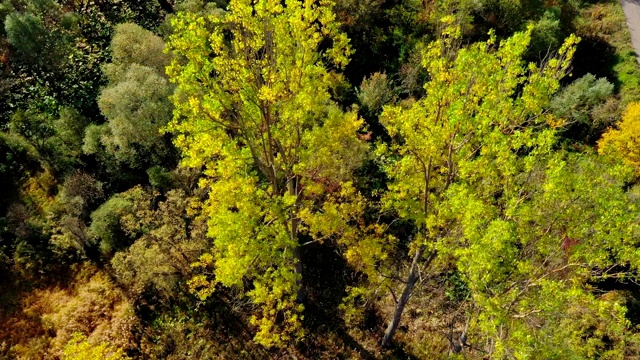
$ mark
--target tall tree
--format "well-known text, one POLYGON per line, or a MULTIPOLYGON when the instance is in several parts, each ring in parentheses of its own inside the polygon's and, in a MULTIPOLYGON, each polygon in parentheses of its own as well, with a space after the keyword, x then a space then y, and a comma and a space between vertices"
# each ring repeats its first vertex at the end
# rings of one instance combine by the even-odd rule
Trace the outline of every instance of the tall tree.
POLYGON ((253 302, 261 306, 260 314, 252 317, 252 323, 260 327, 255 340, 266 346, 279 345, 302 335, 301 316, 303 295, 300 251, 302 235, 308 235, 307 242, 323 239, 307 231, 302 215, 316 212, 328 193, 346 191, 351 187, 349 179, 354 168, 361 162, 366 146, 359 141, 356 133, 362 125, 355 112, 343 112, 331 99, 330 88, 337 75, 327 70, 325 65, 339 68, 346 65, 350 52, 347 37, 339 31, 330 1, 231 0, 227 11, 219 15, 178 14, 172 23, 174 31, 167 46, 176 56, 168 70, 171 80, 179 86, 173 98, 176 117, 169 129, 177 134, 176 143, 183 153, 185 165, 204 169, 207 179, 201 184, 209 189, 209 198, 204 210, 209 218, 209 235, 214 241, 212 253, 203 257, 202 265, 214 265, 214 278, 196 277, 190 283, 205 299, 217 284, 244 289, 253 302))
POLYGON ((385 346, 389 345, 399 324, 406 305, 419 278, 420 269, 428 268, 446 246, 452 220, 447 218, 446 213, 450 206, 448 196, 450 188, 460 182, 485 177, 490 170, 501 174, 493 178, 501 182, 484 184, 498 194, 506 190, 512 176, 547 149, 552 137, 551 132, 536 130, 551 120, 542 113, 552 94, 559 88, 558 79, 563 76, 571 58, 576 38, 570 37, 560 51, 560 56, 539 67, 533 64, 526 64, 521 60, 530 40, 531 30, 517 34, 496 46, 496 37, 492 34, 487 42, 460 49, 455 46, 461 30, 455 26, 445 26, 453 23, 453 17, 444 17, 445 29, 441 39, 430 44, 423 53, 423 63, 431 79, 424 85, 426 96, 406 107, 396 106, 387 107, 380 119, 394 140, 390 146, 382 146, 379 150, 385 162, 385 169, 390 179, 388 191, 383 198, 384 207, 396 211, 399 217, 414 222, 417 228, 410 245, 411 260, 405 282, 382 342, 385 346))

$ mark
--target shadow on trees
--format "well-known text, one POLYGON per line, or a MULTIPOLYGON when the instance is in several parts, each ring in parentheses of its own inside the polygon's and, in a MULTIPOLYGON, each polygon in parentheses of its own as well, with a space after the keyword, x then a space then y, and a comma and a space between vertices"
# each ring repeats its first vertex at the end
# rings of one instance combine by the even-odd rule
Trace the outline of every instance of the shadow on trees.
POLYGON ((339 305, 346 294, 346 286, 353 285, 353 271, 349 269, 343 258, 339 255, 336 248, 325 244, 312 243, 303 247, 302 255, 303 265, 303 279, 306 292, 305 303, 305 326, 310 332, 310 340, 300 346, 302 353, 310 358, 323 355, 322 347, 326 347, 329 344, 315 344, 314 342, 326 340, 334 333, 346 346, 356 351, 365 359, 375 359, 373 355, 348 334, 343 323, 339 321, 340 317, 339 305))
MULTIPOLYGON (((640 324, 640 284, 634 281, 612 277, 607 278, 596 282, 591 283, 597 293, 616 291, 626 293, 626 303, 625 305, 627 309, 625 316, 631 323, 631 328, 634 328, 640 324)), ((617 271, 624 272, 630 271, 629 266, 617 266, 619 267, 609 270, 613 273, 617 271)))
MULTIPOLYGON (((375 355, 364 347, 350 335, 341 317, 339 306, 346 293, 346 287, 356 285, 359 275, 347 265, 344 259, 333 245, 313 243, 303 247, 302 255, 303 265, 303 280, 306 291, 305 308, 305 327, 310 333, 309 340, 300 346, 301 352, 310 359, 317 359, 327 354, 326 347, 332 345, 328 343, 317 343, 327 339, 332 336, 337 337, 343 344, 334 344, 351 350, 359 354, 362 359, 376 359, 375 355)), ((381 339, 384 328, 384 321, 373 311, 366 311, 366 318, 361 330, 374 334, 381 339)), ((391 358, 414 359, 412 355, 405 353, 401 347, 397 346, 387 350, 386 357, 391 358)), ((336 349, 340 353, 340 349, 336 349)))
POLYGON ((146 343, 145 351, 138 350, 134 353, 129 353, 130 356, 138 357, 165 358, 169 357, 178 358, 216 359, 221 358, 248 359, 269 359, 276 358, 272 352, 252 342, 253 332, 247 327, 248 319, 241 316, 231 306, 232 299, 228 298, 223 289, 219 289, 204 303, 200 303, 190 294, 182 293, 170 300, 157 298, 153 291, 147 293, 135 303, 136 314, 142 325, 137 335, 139 343, 146 343))

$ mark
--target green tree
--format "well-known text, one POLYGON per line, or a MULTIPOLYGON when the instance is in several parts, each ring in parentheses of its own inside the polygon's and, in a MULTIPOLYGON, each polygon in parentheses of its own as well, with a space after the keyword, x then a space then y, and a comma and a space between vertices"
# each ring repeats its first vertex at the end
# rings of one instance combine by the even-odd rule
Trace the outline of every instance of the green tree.
POLYGON ((25 111, 19 110, 14 113, 9 124, 8 131, 2 135, 6 138, 12 138, 14 142, 22 143, 22 147, 28 148, 33 159, 39 161, 42 167, 53 169, 58 175, 68 172, 72 167, 80 162, 79 157, 81 153, 80 146, 85 127, 88 121, 75 110, 70 108, 61 108, 57 117, 32 109, 25 111))
POLYGON ((93 244, 98 244, 101 251, 107 254, 112 254, 130 244, 131 240, 135 238, 135 234, 125 232, 122 225, 123 218, 133 211, 133 201, 137 194, 129 192, 124 192, 111 197, 90 215, 91 219, 91 223, 88 230, 89 235, 93 244))
POLYGON ((58 118, 54 120, 52 126, 56 135, 55 146, 61 153, 70 158, 77 158, 83 153, 81 148, 85 129, 89 122, 87 118, 81 115, 76 109, 64 107, 60 109, 58 118))
POLYGON ((47 159, 51 150, 47 141, 51 137, 55 134, 52 124, 53 121, 50 115, 31 110, 32 111, 18 111, 14 113, 9 124, 9 133, 19 136, 34 148, 38 155, 39 159, 47 159))
POLYGON ((544 13, 539 20, 533 23, 532 37, 529 52, 533 56, 539 58, 544 56, 553 49, 557 49, 562 43, 562 39, 566 37, 561 28, 561 8, 556 6, 545 10, 544 13))
POLYGON ((51 208, 46 217, 51 224, 52 230, 51 243, 63 250, 74 249, 84 255, 87 255, 89 250, 93 243, 86 224, 89 217, 89 209, 98 203, 102 199, 104 195, 101 183, 88 174, 77 171, 67 177, 55 199, 55 203, 51 208))
POLYGON ((55 0, 5 0, 0 5, 0 34, 3 40, 0 44, 0 60, 2 64, 0 83, 0 121, 5 122, 15 109, 32 107, 55 114, 58 106, 68 106, 74 108, 89 119, 100 115, 96 100, 97 96, 106 84, 105 77, 101 71, 101 65, 110 59, 109 46, 116 23, 135 22, 149 29, 155 29, 164 18, 166 14, 155 1, 129 1, 111 0, 95 2, 78 1, 69 3, 55 0))
POLYGON ((19 186, 23 180, 27 178, 28 174, 36 172, 40 168, 36 158, 32 155, 31 148, 17 137, 13 136, 6 136, 6 134, 0 133, 0 163, 0 200, 0 208, 3 212, 17 194, 19 186))
POLYGON ((395 97, 393 85, 387 75, 383 73, 374 73, 369 77, 364 79, 357 93, 359 102, 363 108, 363 112, 365 112, 368 117, 376 117, 382 112, 383 106, 393 102, 395 97))
POLYGON ((109 85, 103 89, 98 99, 98 104, 102 113, 107 119, 107 124, 95 125, 87 132, 84 149, 87 153, 93 154, 98 152, 98 145, 104 146, 105 150, 119 161, 134 167, 139 167, 150 163, 158 163, 165 158, 169 150, 164 138, 160 131, 172 118, 172 107, 169 97, 173 91, 164 73, 164 68, 169 62, 169 57, 163 52, 164 44, 161 38, 134 24, 121 24, 116 27, 111 46, 113 61, 102 68, 109 81, 109 85), (101 130, 97 131, 96 126, 102 126, 101 130), (95 136, 98 131, 101 136, 95 136))
POLYGON ((558 79, 563 76, 571 58, 576 38, 570 37, 560 51, 560 58, 553 59, 540 68, 533 64, 525 64, 521 59, 529 44, 531 31, 517 34, 495 46, 495 36, 491 35, 487 43, 479 43, 458 50, 454 45, 461 32, 457 26, 450 26, 454 17, 445 17, 443 38, 430 44, 423 53, 423 62, 431 79, 424 85, 426 96, 406 107, 394 106, 385 108, 381 121, 394 140, 390 146, 382 145, 378 151, 384 162, 384 168, 390 179, 387 192, 383 197, 383 208, 395 210, 400 218, 412 221, 417 229, 410 242, 411 261, 403 290, 397 301, 393 315, 386 330, 382 344, 389 345, 419 276, 420 269, 427 269, 450 244, 448 238, 451 228, 446 213, 450 205, 448 195, 451 187, 459 182, 486 177, 497 182, 485 184, 497 193, 503 192, 513 177, 524 165, 536 160, 541 152, 547 151, 554 132, 534 130, 544 125, 548 118, 542 114, 553 93, 559 88, 558 79), (493 179, 488 176, 493 171, 501 174, 493 179), (518 155, 526 147, 526 156, 518 155))
POLYGON ((563 132, 572 138, 593 141, 610 125, 607 121, 597 114, 602 107, 607 106, 606 101, 612 94, 615 86, 604 78, 596 79, 593 74, 588 74, 571 83, 552 99, 550 106, 551 111, 564 122, 563 127, 563 132))
POLYGON ((23 12, 14 11, 8 14, 4 20, 4 29, 8 43, 12 45, 18 53, 16 58, 25 64, 46 70, 52 70, 63 65, 73 50, 75 32, 77 32, 77 15, 71 12, 64 12, 60 6, 53 0, 28 1, 23 12))
POLYGON ((168 98, 171 92, 168 81, 151 68, 134 64, 129 67, 121 80, 103 90, 98 100, 101 111, 108 120, 106 126, 110 132, 102 140, 107 149, 120 161, 133 165, 144 163, 147 157, 161 155, 165 146, 160 129, 168 123, 171 118, 172 108, 168 98))
POLYGON ((300 252, 302 234, 310 235, 309 241, 323 240, 307 232, 303 214, 314 212, 328 194, 348 190, 353 169, 359 165, 365 150, 356 133, 362 125, 355 112, 344 113, 330 98, 329 89, 335 76, 325 66, 343 67, 350 52, 346 35, 339 33, 330 1, 310 2, 263 0, 256 1, 232 0, 226 13, 219 15, 180 14, 172 22, 174 32, 167 47, 177 56, 167 71, 179 88, 173 98, 176 117, 170 128, 176 135, 176 144, 182 150, 186 167, 204 167, 207 177, 201 184, 209 189, 209 198, 204 208, 209 220, 209 234, 214 243, 212 253, 203 257, 201 265, 214 265, 214 279, 209 279, 202 275, 191 280, 192 287, 201 289, 201 297, 206 298, 217 284, 243 289, 248 279, 252 285, 245 293, 262 309, 251 321, 260 328, 255 340, 266 346, 281 345, 302 335, 301 316, 303 295, 300 252))
POLYGON ((170 60, 170 56, 164 52, 165 45, 163 40, 158 36, 140 26, 133 23, 125 23, 115 26, 113 37, 111 42, 112 62, 104 66, 105 71, 110 78, 117 78, 116 73, 126 71, 126 67, 132 64, 137 64, 149 67, 157 71, 158 74, 164 75, 166 66, 170 60))

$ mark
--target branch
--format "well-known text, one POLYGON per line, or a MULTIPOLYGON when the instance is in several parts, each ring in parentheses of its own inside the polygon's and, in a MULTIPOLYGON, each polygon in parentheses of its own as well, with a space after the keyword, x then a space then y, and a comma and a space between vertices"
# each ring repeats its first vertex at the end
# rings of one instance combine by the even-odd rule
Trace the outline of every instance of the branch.
POLYGON ((393 298, 395 304, 398 304, 398 301, 396 296, 393 290, 392 289, 392 288, 387 285, 385 285, 390 292, 393 298))

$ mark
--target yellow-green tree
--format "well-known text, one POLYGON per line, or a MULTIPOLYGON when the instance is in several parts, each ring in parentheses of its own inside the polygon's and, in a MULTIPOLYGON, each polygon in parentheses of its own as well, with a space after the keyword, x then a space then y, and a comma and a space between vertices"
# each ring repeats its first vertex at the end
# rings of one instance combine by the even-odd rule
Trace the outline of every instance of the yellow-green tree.
POLYGON ((624 113, 622 120, 619 123, 617 129, 609 129, 598 143, 599 148, 598 151, 602 154, 614 154, 622 159, 626 163, 634 167, 640 174, 640 103, 630 103, 624 113))
POLYGON ((176 134, 176 145, 183 151, 183 165, 204 169, 206 177, 200 184, 210 191, 204 211, 209 218, 209 234, 214 244, 211 253, 203 256, 199 265, 213 267, 213 277, 198 276, 190 284, 205 299, 218 284, 246 290, 247 294, 261 309, 251 320, 259 329, 255 340, 266 346, 280 345, 301 336, 302 265, 300 257, 301 234, 308 233, 307 242, 322 240, 308 232, 302 214, 315 213, 328 194, 349 190, 352 170, 359 164, 365 150, 356 133, 362 125, 355 112, 344 113, 331 99, 330 88, 336 76, 324 66, 339 68, 346 65, 350 51, 347 37, 338 30, 330 1, 231 0, 227 11, 216 15, 178 14, 172 22, 174 31, 167 46, 176 56, 167 71, 178 89, 174 97, 175 119, 168 129, 176 134))
MULTIPOLYGON (((452 18, 446 18, 442 38, 426 46, 422 62, 429 74, 424 97, 407 105, 386 107, 380 119, 392 137, 392 144, 379 146, 378 153, 389 178, 388 189, 382 196, 382 208, 395 212, 400 220, 416 225, 408 237, 410 254, 404 266, 395 264, 394 247, 365 238, 359 241, 360 253, 375 258, 359 268, 367 273, 370 285, 391 288, 395 306, 382 342, 384 346, 390 343, 417 282, 454 270, 464 282, 463 295, 456 301, 462 322, 446 326, 451 352, 462 352, 471 357, 508 358, 621 358, 629 345, 638 341, 625 317, 624 294, 618 291, 593 292, 602 280, 634 278, 640 262, 637 201, 624 192, 630 177, 629 168, 612 166, 593 156, 569 154, 554 148, 558 120, 545 110, 567 69, 577 42, 575 37, 568 38, 556 57, 539 66, 523 62, 522 57, 529 45, 531 29, 498 43, 493 35, 488 41, 461 48, 455 45, 460 30, 450 25, 452 18), (405 272, 403 281, 395 286, 388 280, 398 278, 397 269, 405 272), (393 287, 400 288, 401 294, 393 295, 393 287)), ((350 297, 368 295, 367 289, 351 289, 350 297)))
POLYGON ((510 191, 511 178, 524 170, 549 150, 553 139, 553 132, 544 126, 553 120, 543 113, 552 95, 559 87, 558 79, 564 75, 572 55, 576 38, 570 37, 560 51, 558 58, 551 59, 541 67, 523 62, 522 58, 530 42, 531 30, 514 36, 497 44, 493 34, 486 43, 478 43, 465 48, 455 46, 460 35, 459 27, 451 26, 454 17, 444 17, 445 29, 441 38, 427 46, 423 54, 423 63, 430 77, 424 86, 427 95, 407 106, 392 106, 385 108, 380 120, 394 140, 390 146, 380 146, 379 152, 390 180, 387 193, 383 197, 383 207, 397 212, 400 218, 412 221, 417 229, 410 242, 411 260, 403 289, 396 302, 395 309, 384 336, 383 345, 389 344, 398 326, 405 307, 419 278, 420 269, 426 269, 458 245, 450 241, 455 218, 448 214, 453 205, 449 199, 451 188, 462 182, 482 179, 485 192, 498 194, 510 191))
POLYGON ((491 358, 500 359, 521 358, 544 359, 622 359, 625 353, 637 353, 638 337, 625 314, 629 296, 616 283, 637 280, 637 270, 640 263, 638 213, 638 201, 624 191, 633 173, 628 167, 602 162, 603 158, 586 154, 573 154, 554 151, 530 163, 531 167, 522 169, 516 176, 503 177, 502 194, 497 194, 482 183, 498 180, 491 172, 479 171, 485 175, 477 180, 463 180, 452 186, 447 197, 446 217, 454 219, 448 227, 452 230, 438 256, 453 257, 457 270, 463 274, 469 295, 466 314, 467 328, 459 331, 459 347, 467 353, 480 354, 469 345, 475 345, 491 358))

